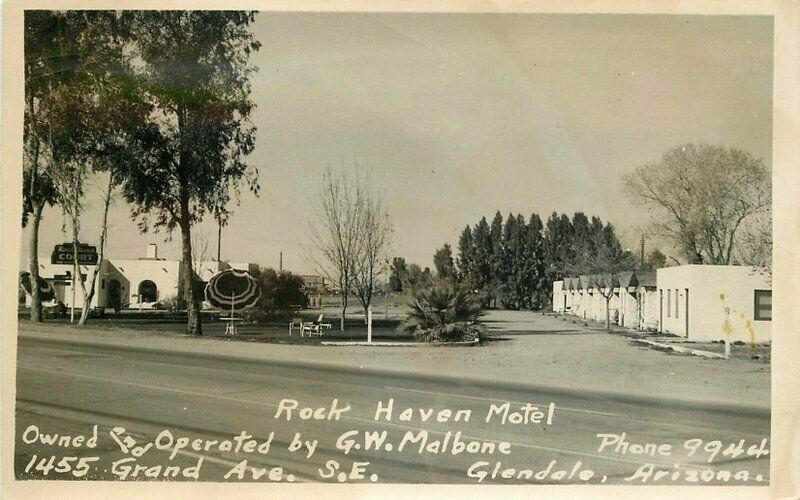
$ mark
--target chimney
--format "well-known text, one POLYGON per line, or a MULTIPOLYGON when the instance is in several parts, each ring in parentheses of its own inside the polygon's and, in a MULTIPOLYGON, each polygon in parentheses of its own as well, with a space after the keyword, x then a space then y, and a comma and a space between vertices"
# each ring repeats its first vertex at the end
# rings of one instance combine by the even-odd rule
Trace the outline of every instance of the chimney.
POLYGON ((147 247, 146 258, 149 259, 156 259, 158 258, 157 253, 157 244, 153 243, 149 243, 147 247))

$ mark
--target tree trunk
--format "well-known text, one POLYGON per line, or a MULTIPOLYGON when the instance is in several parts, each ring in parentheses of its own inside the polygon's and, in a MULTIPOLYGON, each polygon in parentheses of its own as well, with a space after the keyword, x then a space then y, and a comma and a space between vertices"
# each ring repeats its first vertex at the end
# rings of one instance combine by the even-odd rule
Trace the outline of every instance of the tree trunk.
POLYGON ((345 320, 347 305, 347 301, 349 293, 343 288, 341 301, 342 307, 342 312, 340 322, 340 330, 343 331, 345 330, 345 320))
POLYGON ((367 325, 368 321, 367 313, 369 308, 371 304, 372 294, 372 283, 368 283, 364 285, 364 290, 360 289, 360 285, 357 286, 356 293, 358 299, 364 311, 364 324, 367 325))
POLYGON ((363 306, 365 316, 364 317, 364 324, 367 325, 368 323, 368 311, 370 307, 371 303, 371 297, 367 297, 362 302, 362 308, 363 306))
MULTIPOLYGON (((73 269, 72 284, 73 292, 71 298, 71 311, 75 310, 75 295, 74 291, 76 284, 76 280, 80 285, 80 290, 83 301, 82 309, 78 324, 82 326, 85 322, 90 304, 87 303, 88 297, 84 280, 83 281, 79 261, 79 228, 80 206, 81 183, 80 172, 76 169, 73 175, 73 182, 71 195, 72 199, 68 201, 66 199, 62 201, 70 209, 66 210, 71 220, 73 251, 73 269)), ((73 320, 73 315, 71 312, 71 321, 73 320)))
POLYGON ((181 230, 182 246, 181 276, 182 278, 183 294, 187 309, 187 333, 191 335, 202 336, 202 331, 199 304, 195 298, 194 289, 194 276, 192 262, 191 226, 190 197, 184 185, 184 176, 180 173, 187 168, 191 168, 185 157, 186 146, 184 134, 186 117, 186 110, 180 105, 176 113, 180 138, 179 159, 179 179, 181 183, 179 191, 180 214, 179 225, 181 230))
POLYGON ((187 309, 188 316, 187 325, 187 333, 191 335, 201 336, 202 332, 199 305, 194 295, 194 280, 192 262, 191 231, 191 225, 189 217, 188 199, 181 202, 181 217, 179 223, 181 231, 182 245, 182 256, 181 267, 183 294, 187 309))
POLYGON ((39 272, 38 247, 40 220, 41 221, 44 204, 41 202, 35 205, 33 216, 31 223, 31 237, 29 249, 29 276, 31 284, 31 303, 30 318, 32 322, 42 322, 42 305, 38 286, 39 272))
MULTIPOLYGON (((29 250, 29 277, 31 281, 31 305, 30 318, 32 322, 42 322, 42 304, 38 286, 39 270, 38 249, 39 233, 40 223, 45 202, 36 199, 36 190, 39 156, 39 142, 34 134, 34 154, 31 169, 29 197, 33 206, 33 216, 31 232, 31 238, 29 250)), ((28 104, 30 108, 31 117, 34 115, 34 98, 31 96, 28 104)))
POLYGON ((104 209, 99 246, 98 262, 94 269, 93 274, 89 282, 90 286, 84 305, 79 325, 83 325, 88 317, 90 306, 96 292, 96 284, 98 275, 102 268, 104 257, 104 247, 107 239, 108 217, 112 193, 114 186, 113 182, 114 178, 112 172, 109 176, 109 181, 104 199, 104 209))
POLYGON ((610 324, 610 302, 611 296, 607 296, 606 298, 605 296, 606 302, 606 331, 611 331, 610 324))
MULTIPOLYGON (((79 326, 84 326, 88 318, 91 306, 91 302, 92 298, 85 290, 85 285, 82 285, 82 289, 84 297, 83 305, 78 323, 79 326)), ((100 265, 98 262, 98 267, 100 265)), ((93 288, 93 286, 90 287, 93 288)))
MULTIPOLYGON (((76 281, 80 284, 80 290, 83 301, 81 315, 78 322, 78 326, 84 326, 87 317, 90 305, 87 303, 88 299, 88 296, 84 280, 82 278, 79 260, 79 251, 78 253, 79 237, 77 208, 75 208, 76 212, 72 216, 73 256, 73 272, 72 285, 74 288, 76 281)), ((73 296, 73 302, 71 306, 74 310, 74 293, 73 296)))

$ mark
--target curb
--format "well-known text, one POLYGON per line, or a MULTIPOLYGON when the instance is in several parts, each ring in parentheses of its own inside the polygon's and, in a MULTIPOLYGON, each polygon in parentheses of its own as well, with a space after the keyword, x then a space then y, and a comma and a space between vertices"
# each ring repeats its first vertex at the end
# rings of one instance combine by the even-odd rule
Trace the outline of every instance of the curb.
POLYGON ((469 347, 479 345, 479 339, 474 341, 456 342, 414 342, 410 341, 402 342, 378 341, 369 342, 365 341, 322 341, 319 345, 326 346, 347 346, 370 347, 407 347, 418 348, 441 347, 469 347))
POLYGON ((770 418, 771 408, 758 405, 687 400, 674 398, 660 398, 647 395, 637 395, 606 391, 593 391, 585 389, 547 386, 515 381, 497 381, 446 375, 423 375, 415 372, 387 369, 365 368, 357 366, 312 361, 308 362, 289 360, 281 360, 234 354, 199 352, 177 348, 133 346, 108 342, 95 342, 88 340, 50 338, 31 335, 18 335, 18 345, 23 342, 66 345, 88 345, 105 349, 123 349, 127 351, 151 354, 190 356, 196 358, 212 360, 225 359, 245 364, 256 365, 266 364, 277 367, 314 369, 320 371, 347 372, 376 377, 389 376, 417 381, 439 381, 456 385, 492 389, 527 391, 538 392, 553 396, 569 396, 630 404, 661 407, 668 406, 689 410, 713 411, 736 414, 756 418, 770 418))
POLYGON ((322 341, 319 345, 326 346, 348 346, 371 347, 425 347, 421 344, 416 342, 386 342, 378 341, 374 342, 360 341, 322 341))
POLYGON ((724 355, 712 352, 672 345, 666 343, 653 341, 644 339, 635 339, 634 342, 637 343, 649 345, 657 349, 657 350, 668 351, 711 359, 726 359, 724 355))

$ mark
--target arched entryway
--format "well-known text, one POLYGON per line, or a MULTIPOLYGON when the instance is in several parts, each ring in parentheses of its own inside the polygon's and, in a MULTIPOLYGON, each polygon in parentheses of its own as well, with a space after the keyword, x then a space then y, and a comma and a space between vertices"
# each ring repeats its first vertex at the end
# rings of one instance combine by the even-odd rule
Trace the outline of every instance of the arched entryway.
POLYGON ((158 292, 156 284, 150 280, 144 280, 139 284, 138 289, 139 302, 142 303, 156 302, 158 299, 158 292))

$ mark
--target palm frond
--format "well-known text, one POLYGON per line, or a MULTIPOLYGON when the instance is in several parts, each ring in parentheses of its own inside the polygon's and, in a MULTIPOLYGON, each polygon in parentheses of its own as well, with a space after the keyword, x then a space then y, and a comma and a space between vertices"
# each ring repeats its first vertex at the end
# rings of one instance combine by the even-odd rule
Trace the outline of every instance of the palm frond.
POLYGON ((401 327, 402 330, 413 334, 419 339, 426 342, 453 342, 478 339, 483 331, 478 319, 483 315, 480 301, 465 290, 446 284, 415 292, 409 303, 409 311, 401 327))

